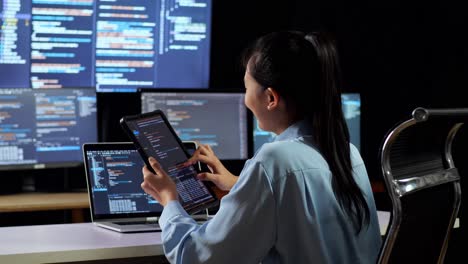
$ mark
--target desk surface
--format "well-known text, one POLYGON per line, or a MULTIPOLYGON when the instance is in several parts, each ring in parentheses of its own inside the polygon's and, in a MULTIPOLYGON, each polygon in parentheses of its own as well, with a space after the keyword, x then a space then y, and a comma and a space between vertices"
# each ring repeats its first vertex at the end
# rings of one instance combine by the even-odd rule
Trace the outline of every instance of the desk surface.
POLYGON ((70 193, 24 193, 8 195, 0 195, 0 212, 17 212, 32 211, 55 210, 80 209, 89 208, 89 202, 87 192, 72 192, 70 193))
POLYGON ((51 263, 108 259, 153 256, 159 256, 163 254, 160 232, 153 232, 124 234, 98 227, 91 223, 82 223, 78 224, 42 225, 33 226, 1 227, 0 229, 0 263, 51 263))
POLYGON ((380 233, 382 236, 385 235, 390 219, 390 212, 386 211, 377 211, 378 218, 380 230, 380 233))
MULTIPOLYGON (((90 223, 82 223, 78 224, 42 225, 33 226, 0 227, 0 263, 52 263, 95 260, 155 256, 159 256, 163 255, 163 251, 160 232, 155 232, 124 234, 102 228, 90 223)), ((378 212, 380 228, 383 234, 387 226, 390 214, 389 212, 378 212)))

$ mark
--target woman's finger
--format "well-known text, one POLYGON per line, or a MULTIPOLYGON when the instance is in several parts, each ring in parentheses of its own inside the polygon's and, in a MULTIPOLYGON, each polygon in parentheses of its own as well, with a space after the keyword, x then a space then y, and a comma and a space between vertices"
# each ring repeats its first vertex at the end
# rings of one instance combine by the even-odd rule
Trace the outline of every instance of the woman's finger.
POLYGON ((154 170, 156 173, 156 175, 162 176, 166 174, 164 170, 162 168, 159 163, 155 158, 151 157, 150 156, 148 160, 151 166, 154 170))
POLYGON ((198 160, 199 154, 197 152, 193 152, 195 153, 185 162, 184 161, 184 166, 187 166, 195 164, 198 160))
POLYGON ((205 156, 200 156, 199 159, 199 161, 206 164, 210 166, 214 165, 215 160, 211 157, 205 156))
POLYGON ((184 166, 186 166, 193 165, 199 161, 200 161, 201 158, 207 156, 201 152, 203 152, 203 150, 199 148, 193 154, 185 163, 184 161, 184 166))
POLYGON ((204 181, 210 181, 215 182, 216 178, 216 175, 212 173, 204 172, 205 173, 201 173, 197 174, 197 178, 204 181))
POLYGON ((143 175, 152 174, 153 174, 148 168, 145 164, 142 169, 142 171, 143 175))
POLYGON ((213 151, 209 145, 203 145, 200 147, 199 148, 201 154, 206 155, 213 154, 213 151))
POLYGON ((146 183, 149 187, 153 189, 157 192, 158 190, 157 186, 160 186, 163 181, 166 174, 159 173, 155 174, 151 173, 146 167, 146 170, 150 173, 144 173, 143 175, 144 183, 146 183))
POLYGON ((147 181, 143 181, 141 185, 141 187, 144 191, 155 199, 159 201, 160 199, 160 197, 157 191, 155 191, 147 181))

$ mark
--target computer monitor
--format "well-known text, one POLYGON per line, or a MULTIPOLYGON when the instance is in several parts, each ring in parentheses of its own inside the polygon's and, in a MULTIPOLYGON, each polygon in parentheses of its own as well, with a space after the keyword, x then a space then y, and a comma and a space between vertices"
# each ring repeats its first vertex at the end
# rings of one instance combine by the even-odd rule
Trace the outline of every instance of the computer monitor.
POLYGON ((183 141, 196 141, 202 144, 207 144, 211 146, 218 157, 223 160, 246 160, 249 156, 249 141, 248 136, 249 126, 248 111, 244 104, 244 99, 245 93, 241 90, 234 91, 203 89, 192 89, 176 90, 164 89, 152 90, 141 90, 141 100, 142 112, 148 112, 157 109, 161 109, 166 115, 169 121, 179 136, 183 141))
MULTIPOLYGON (((342 103, 342 108, 345 119, 349 130, 351 143, 360 149, 361 140, 360 133, 361 135, 360 122, 360 111, 361 101, 359 93, 344 93, 341 95, 342 103)), ((253 121, 253 135, 254 153, 265 143, 272 141, 276 135, 274 133, 265 131, 259 128, 256 118, 254 116, 253 121)))
POLYGON ((87 88, 71 88, 69 89, 0 89, 0 170, 23 169, 39 169, 77 166, 83 164, 81 147, 84 142, 97 142, 96 99, 95 90, 87 88))
POLYGON ((61 1, 35 0, 5 1, 0 6, 0 88, 45 88, 96 87, 98 92, 135 92, 137 87, 166 87, 183 88, 208 87, 209 81, 212 0, 183 1, 113 0, 65 0, 61 1))
POLYGON ((342 99, 342 108, 346 123, 347 124, 350 136, 350 141, 359 151, 361 148, 361 98, 359 93, 343 93, 341 97, 342 99))

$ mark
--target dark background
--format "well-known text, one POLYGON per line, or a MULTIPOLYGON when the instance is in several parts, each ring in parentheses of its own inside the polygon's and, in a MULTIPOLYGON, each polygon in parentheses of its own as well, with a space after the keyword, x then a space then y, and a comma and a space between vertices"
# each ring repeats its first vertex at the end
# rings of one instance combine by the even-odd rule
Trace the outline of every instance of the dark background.
POLYGON ((468 50, 466 41, 467 29, 466 13, 460 2, 452 1, 342 1, 333 0, 298 1, 242 1, 215 1, 213 15, 213 29, 211 71, 211 88, 220 89, 227 87, 242 87, 243 73, 239 66, 239 56, 245 46, 259 36, 272 31, 290 29, 306 31, 325 30, 334 34, 337 40, 344 77, 343 92, 360 92, 362 101, 361 116, 362 131, 361 152, 367 164, 371 179, 379 180, 381 176, 378 157, 379 149, 386 132, 401 120, 409 118, 412 110, 417 107, 468 107, 468 103, 464 96, 464 90, 468 87, 466 59, 468 50))

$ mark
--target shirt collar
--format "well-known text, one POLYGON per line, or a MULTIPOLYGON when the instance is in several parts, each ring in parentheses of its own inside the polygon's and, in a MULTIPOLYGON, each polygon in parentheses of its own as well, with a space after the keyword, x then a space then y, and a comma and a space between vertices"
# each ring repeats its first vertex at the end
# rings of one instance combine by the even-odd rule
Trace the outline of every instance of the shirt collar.
POLYGON ((301 120, 291 125, 285 130, 280 134, 275 137, 274 141, 282 141, 296 138, 309 135, 309 136, 312 135, 312 130, 309 123, 305 120, 301 120))

